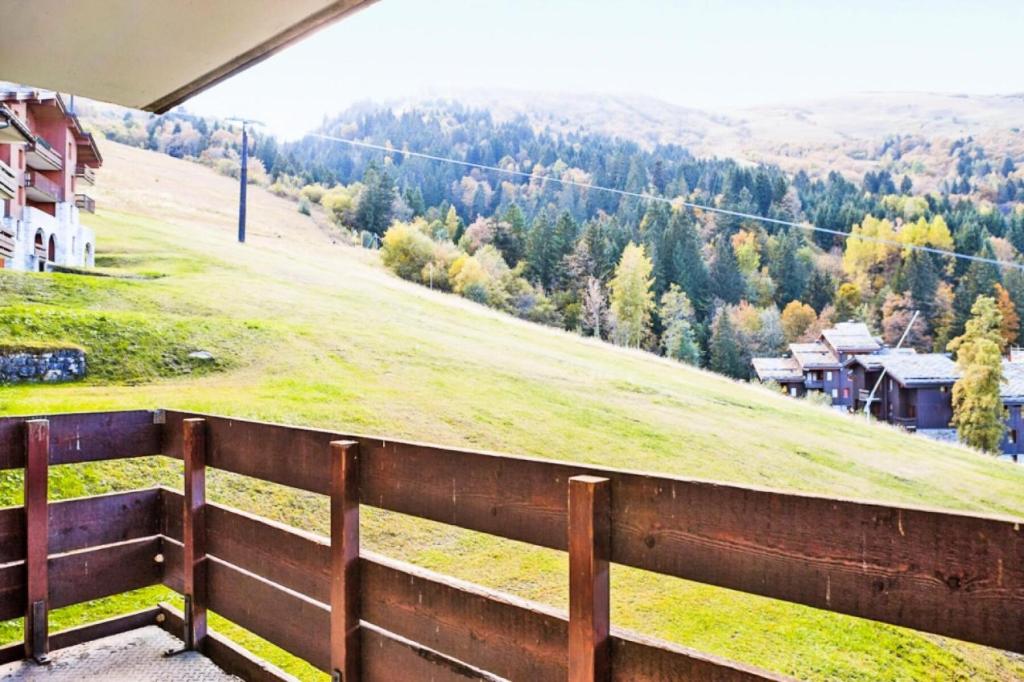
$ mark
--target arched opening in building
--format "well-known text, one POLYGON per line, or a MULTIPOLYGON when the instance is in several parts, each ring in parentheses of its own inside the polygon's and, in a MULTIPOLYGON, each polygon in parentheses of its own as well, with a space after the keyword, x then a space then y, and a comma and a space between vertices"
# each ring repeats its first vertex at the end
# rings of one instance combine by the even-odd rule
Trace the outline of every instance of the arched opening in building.
POLYGON ((52 262, 55 261, 56 251, 56 242, 55 235, 51 235, 49 239, 47 251, 47 259, 52 262))
POLYGON ((92 244, 87 242, 84 248, 84 265, 88 266, 91 264, 93 256, 93 248, 92 244))
POLYGON ((44 252, 44 236, 42 230, 38 230, 35 235, 34 240, 34 254, 36 257, 38 270, 41 272, 45 271, 45 258, 43 258, 44 252))

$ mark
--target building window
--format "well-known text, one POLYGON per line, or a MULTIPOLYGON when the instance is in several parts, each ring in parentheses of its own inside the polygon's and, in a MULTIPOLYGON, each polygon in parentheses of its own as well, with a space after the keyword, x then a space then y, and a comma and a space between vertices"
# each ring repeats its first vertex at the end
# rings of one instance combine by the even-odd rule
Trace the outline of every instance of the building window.
POLYGON ((831 371, 827 371, 829 372, 826 372, 826 381, 832 381, 833 377, 833 375, 831 371))
POLYGON ((844 399, 849 399, 850 397, 850 390, 849 388, 846 388, 842 389, 842 394, 844 399))
POLYGON ((789 390, 790 394, 790 396, 795 397, 797 396, 797 389, 795 386, 791 386, 789 390))
POLYGON ((839 398, 838 397, 838 389, 833 388, 831 392, 831 395, 833 399, 839 398))
POLYGON ((1017 444, 1017 429, 1010 429, 1008 436, 1008 442, 1011 444, 1017 444))

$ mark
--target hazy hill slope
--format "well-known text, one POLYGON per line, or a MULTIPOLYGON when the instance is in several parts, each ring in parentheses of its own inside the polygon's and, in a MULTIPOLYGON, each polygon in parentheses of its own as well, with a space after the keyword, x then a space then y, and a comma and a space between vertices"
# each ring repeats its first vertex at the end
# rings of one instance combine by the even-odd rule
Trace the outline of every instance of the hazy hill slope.
MULTIPOLYGON (((1024 95, 973 95, 930 93, 857 93, 842 97, 755 107, 711 109, 687 108, 646 96, 564 95, 494 90, 489 92, 459 92, 456 99, 468 105, 487 108, 501 119, 524 113, 538 126, 562 130, 588 129, 628 138, 648 145, 675 143, 685 146, 697 157, 730 157, 751 162, 773 163, 792 173, 802 169, 813 175, 826 175, 834 169, 858 180, 868 170, 886 169, 911 175, 919 190, 933 190, 940 179, 950 176, 957 161, 947 153, 952 141, 972 136, 998 164, 1007 155, 1019 160, 1024 156, 1024 95), (886 141, 898 135, 906 139, 898 159, 886 141)), ((413 99, 402 106, 419 103, 413 99)))
MULTIPOLYGON (((133 384, 97 379, 73 386, 0 388, 0 414, 131 407, 176 407, 402 437, 811 492, 1024 516, 1024 471, 955 447, 943 446, 663 360, 514 320, 461 299, 398 280, 379 267, 375 254, 342 246, 290 204, 256 188, 251 191, 249 244, 235 244, 236 184, 208 169, 158 154, 104 143, 105 166, 96 192, 99 214, 87 219, 97 230, 100 261, 112 270, 164 275, 146 281, 3 274, 0 278, 0 334, 30 328, 36 337, 58 334, 89 345, 94 357, 110 353, 153 370, 133 376, 133 384), (208 336, 162 343, 186 345, 208 342, 229 371, 209 373, 161 364, 180 347, 153 352, 152 342, 123 342, 133 328, 171 324, 202 326, 208 336)), ((1016 661, 999 652, 617 567, 613 574, 616 624, 810 679, 953 679, 962 672, 991 681, 1024 675, 1016 661)), ((369 548, 524 596, 565 606, 565 556, 384 513, 368 513, 364 531, 369 548)), ((248 487, 223 475, 211 482, 214 498, 312 530, 326 529, 323 500, 278 489, 248 487)), ((127 485, 101 467, 78 485, 84 491, 127 485)))

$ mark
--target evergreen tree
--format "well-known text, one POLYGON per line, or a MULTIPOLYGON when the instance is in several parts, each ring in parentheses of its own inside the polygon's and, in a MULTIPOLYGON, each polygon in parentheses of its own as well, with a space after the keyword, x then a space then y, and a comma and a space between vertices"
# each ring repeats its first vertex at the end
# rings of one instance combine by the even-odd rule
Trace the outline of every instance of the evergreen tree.
POLYGON ((1000 344, 1001 316, 994 299, 989 296, 980 296, 971 308, 971 319, 967 322, 964 334, 950 342, 949 349, 957 354, 957 365, 962 375, 954 385, 952 397, 954 414, 952 424, 957 427, 960 440, 970 446, 989 452, 998 452, 1005 427, 1002 416, 1003 410, 1000 394, 1000 388, 1003 378, 1000 344))
POLYGON ((792 228, 781 234, 775 256, 769 263, 769 273, 776 283, 776 301, 778 305, 785 305, 790 301, 802 299, 807 285, 806 269, 804 264, 798 256, 799 242, 792 228))
POLYGON ((547 291, 551 291, 562 254, 562 247, 557 242, 557 236, 555 225, 545 211, 537 216, 531 229, 528 241, 528 274, 531 279, 547 291))
POLYGON ((915 249, 910 252, 905 259, 901 273, 902 289, 909 293, 911 301, 926 319, 930 318, 934 304, 935 294, 939 279, 931 255, 915 249))
POLYGON ((738 303, 744 295, 746 287, 735 256, 731 243, 727 237, 720 235, 715 243, 714 259, 711 266, 710 277, 712 289, 714 296, 730 304, 738 303))
POLYGON ((738 379, 743 379, 749 377, 749 372, 743 360, 743 351, 740 345, 737 332, 730 318, 728 306, 722 306, 718 310, 712 325, 712 333, 709 345, 709 368, 714 371, 738 379))
POLYGON ((688 298, 678 285, 672 284, 662 296, 659 316, 664 329, 661 341, 666 356, 695 366, 699 365, 701 354, 694 327, 694 310, 688 298))
POLYGON ((506 210, 497 226, 494 241, 495 247, 501 252, 506 263, 514 268, 526 254, 526 224, 525 217, 517 204, 512 203, 506 210))
POLYGON ((395 188, 392 180, 386 172, 379 170, 375 164, 371 164, 367 169, 363 177, 364 188, 356 210, 354 222, 357 228, 378 235, 383 235, 392 222, 392 208, 395 197, 395 188))
POLYGON ((807 302, 813 309, 816 313, 820 314, 825 307, 833 304, 835 289, 835 284, 832 277, 828 273, 815 269, 808 281, 808 284, 804 295, 807 302))
POLYGON ((913 184, 908 175, 904 175, 900 187, 900 193, 909 196, 912 192, 913 184))
MULTIPOLYGON (((973 261, 960 279, 955 291, 954 310, 956 317, 956 330, 962 330, 969 316, 978 296, 991 296, 994 292, 994 285, 1000 282, 1000 274, 997 266, 991 263, 979 261, 973 261)), ((990 243, 986 241, 977 255, 985 258, 994 259, 995 255, 990 243)))
POLYGON ((685 209, 673 212, 671 229, 676 238, 672 254, 674 272, 676 276, 676 281, 686 294, 693 305, 698 317, 702 319, 708 316, 711 300, 709 274, 701 253, 701 242, 692 216, 685 209))

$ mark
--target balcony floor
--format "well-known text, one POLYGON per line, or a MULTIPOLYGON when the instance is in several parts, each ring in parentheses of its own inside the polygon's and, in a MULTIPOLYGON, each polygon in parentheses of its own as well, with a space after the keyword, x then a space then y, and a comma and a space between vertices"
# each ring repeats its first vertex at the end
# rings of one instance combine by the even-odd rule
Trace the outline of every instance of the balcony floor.
POLYGON ((182 647, 182 642, 157 626, 149 626, 59 650, 51 654, 51 664, 42 666, 25 661, 0 666, 0 682, 11 682, 25 680, 69 681, 76 680, 102 680, 110 682, 134 682, 142 680, 159 682, 234 681, 239 679, 224 672, 207 658, 198 653, 191 652, 169 657, 164 657, 164 652, 182 647))

